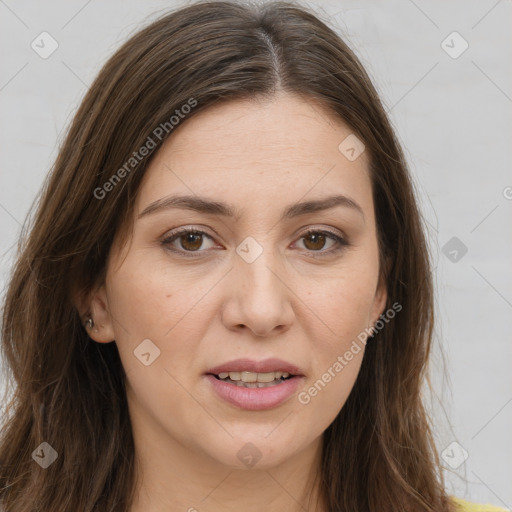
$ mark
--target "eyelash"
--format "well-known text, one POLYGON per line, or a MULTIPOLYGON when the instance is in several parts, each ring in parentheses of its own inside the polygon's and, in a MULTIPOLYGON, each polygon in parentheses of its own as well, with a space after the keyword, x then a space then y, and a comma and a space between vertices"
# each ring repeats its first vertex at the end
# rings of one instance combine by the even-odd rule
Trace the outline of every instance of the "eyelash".
MULTIPOLYGON (((345 248, 350 245, 345 239, 331 231, 327 230, 313 229, 309 229, 300 235, 299 240, 313 234, 317 234, 326 235, 337 243, 337 245, 330 249, 325 251, 319 251, 305 250, 312 256, 316 258, 320 258, 338 253, 345 248)), ((189 251, 172 248, 171 249, 170 244, 181 237, 189 234, 204 235, 209 238, 214 239, 209 234, 199 229, 191 228, 185 228, 172 233, 161 242, 166 248, 172 252, 177 253, 185 257, 198 257, 197 254, 207 251, 189 251)))

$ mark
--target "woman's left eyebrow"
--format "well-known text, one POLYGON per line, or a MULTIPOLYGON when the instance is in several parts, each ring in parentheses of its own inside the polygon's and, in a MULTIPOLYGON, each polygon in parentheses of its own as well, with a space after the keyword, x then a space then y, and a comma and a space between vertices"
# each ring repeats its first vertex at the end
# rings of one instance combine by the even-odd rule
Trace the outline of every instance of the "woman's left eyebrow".
MULTIPOLYGON (((153 202, 146 207, 138 216, 138 218, 161 211, 172 209, 186 209, 212 215, 217 215, 233 218, 238 221, 242 215, 242 211, 237 209, 231 205, 225 203, 194 195, 170 195, 153 202)), ((289 219, 308 214, 326 210, 338 207, 343 207, 352 209, 356 211, 365 219, 364 211, 359 204, 352 199, 344 195, 339 194, 333 196, 302 202, 292 204, 286 207, 281 217, 281 220, 289 219)))

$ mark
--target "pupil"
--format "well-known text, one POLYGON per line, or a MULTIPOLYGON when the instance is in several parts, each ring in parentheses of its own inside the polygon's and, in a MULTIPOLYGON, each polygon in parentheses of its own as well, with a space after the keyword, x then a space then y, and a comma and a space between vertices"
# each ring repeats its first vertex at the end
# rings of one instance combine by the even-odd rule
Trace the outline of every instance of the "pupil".
POLYGON ((186 248, 193 250, 200 248, 202 241, 201 242, 201 237, 202 235, 198 233, 191 233, 186 235, 185 236, 185 244, 182 243, 183 247, 186 248), (194 240, 195 238, 195 242, 194 244, 194 240), (188 244, 191 243, 191 245, 188 244))
POLYGON ((305 240, 306 240, 306 246, 308 246, 308 239, 313 239, 313 247, 309 247, 307 248, 316 249, 321 249, 323 246, 325 242, 325 235, 324 235, 320 233, 316 234, 314 233, 309 235, 308 235, 305 240), (317 245, 319 241, 321 246, 315 245, 315 242, 317 245))

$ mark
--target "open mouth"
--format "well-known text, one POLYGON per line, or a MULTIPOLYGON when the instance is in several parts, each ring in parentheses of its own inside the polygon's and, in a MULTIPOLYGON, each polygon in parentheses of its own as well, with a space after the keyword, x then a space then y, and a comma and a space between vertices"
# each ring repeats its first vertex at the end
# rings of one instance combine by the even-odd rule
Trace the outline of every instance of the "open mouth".
POLYGON ((218 374, 212 374, 216 379, 239 387, 250 388, 262 388, 275 386, 295 377, 287 372, 278 372, 259 373, 244 371, 240 372, 222 372, 218 374))
POLYGON ((300 369, 289 363, 276 359, 269 359, 258 362, 240 359, 208 370, 204 375, 212 390, 219 398, 239 409, 251 411, 259 411, 268 410, 279 406, 291 398, 295 393, 305 378, 300 369))

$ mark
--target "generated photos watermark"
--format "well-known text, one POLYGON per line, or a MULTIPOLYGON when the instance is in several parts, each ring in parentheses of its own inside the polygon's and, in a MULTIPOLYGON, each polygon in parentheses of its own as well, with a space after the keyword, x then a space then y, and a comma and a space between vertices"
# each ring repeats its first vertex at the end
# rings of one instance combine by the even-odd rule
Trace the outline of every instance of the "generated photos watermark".
POLYGON ((180 108, 175 110, 176 115, 172 115, 168 121, 159 124, 147 138, 144 144, 136 151, 134 151, 130 157, 102 186, 95 189, 93 194, 96 199, 101 200, 121 182, 131 171, 135 169, 144 158, 149 155, 156 146, 158 142, 162 141, 191 111, 199 103, 195 99, 191 97, 180 108))
POLYGON ((391 321, 402 309, 402 305, 396 301, 386 312, 382 314, 372 328, 366 328, 358 334, 357 339, 354 339, 350 347, 343 355, 339 355, 336 360, 315 382, 312 386, 298 394, 298 400, 301 404, 305 405, 309 404, 312 398, 318 395, 319 392, 325 388, 327 384, 339 374, 362 349, 362 345, 366 345, 368 338, 383 329, 385 325, 391 321))

